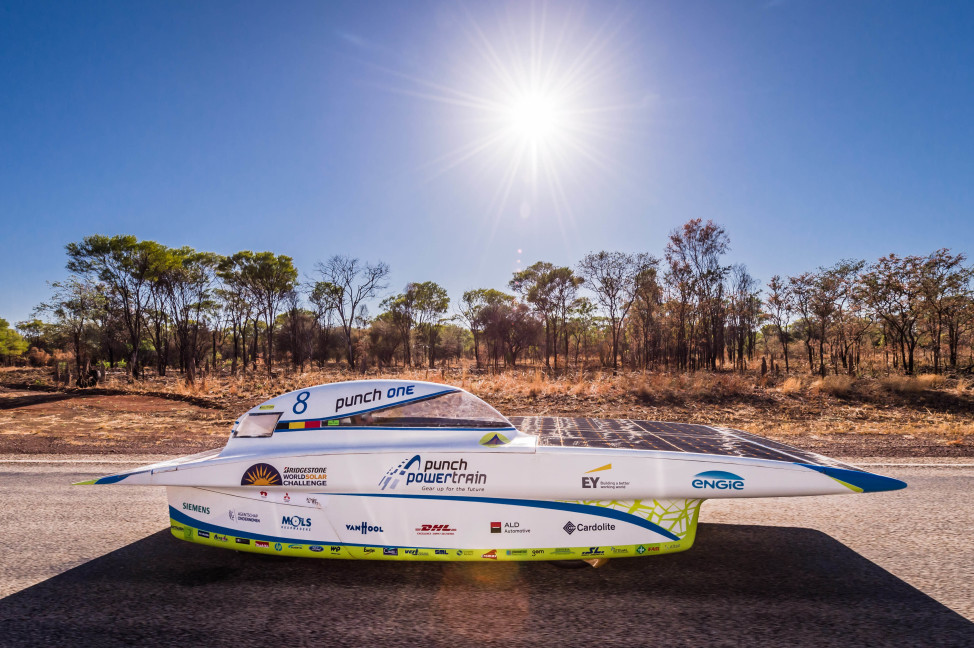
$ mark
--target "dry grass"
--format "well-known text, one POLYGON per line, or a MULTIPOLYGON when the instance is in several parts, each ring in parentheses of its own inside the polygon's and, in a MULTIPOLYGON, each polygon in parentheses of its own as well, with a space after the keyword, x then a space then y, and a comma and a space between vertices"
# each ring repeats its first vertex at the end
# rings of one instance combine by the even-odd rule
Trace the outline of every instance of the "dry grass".
POLYGON ((853 392, 856 382, 855 378, 847 375, 831 375, 818 379, 811 384, 810 389, 813 393, 822 394, 826 394, 838 397, 844 397, 849 395, 853 392))

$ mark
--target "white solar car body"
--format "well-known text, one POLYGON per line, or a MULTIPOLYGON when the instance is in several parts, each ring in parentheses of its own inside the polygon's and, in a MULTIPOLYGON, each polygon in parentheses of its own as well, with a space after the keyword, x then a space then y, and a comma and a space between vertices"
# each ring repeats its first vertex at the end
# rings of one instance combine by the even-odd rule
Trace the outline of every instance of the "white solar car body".
POLYGON ((709 426, 624 420, 524 417, 515 425, 487 404, 462 389, 441 384, 395 380, 364 380, 322 385, 283 394, 252 409, 236 421, 226 447, 86 482, 167 486, 172 533, 178 538, 213 546, 281 555, 390 560, 544 560, 630 557, 683 551, 693 544, 700 503, 710 498, 819 495, 896 490, 907 484, 740 431, 709 426))

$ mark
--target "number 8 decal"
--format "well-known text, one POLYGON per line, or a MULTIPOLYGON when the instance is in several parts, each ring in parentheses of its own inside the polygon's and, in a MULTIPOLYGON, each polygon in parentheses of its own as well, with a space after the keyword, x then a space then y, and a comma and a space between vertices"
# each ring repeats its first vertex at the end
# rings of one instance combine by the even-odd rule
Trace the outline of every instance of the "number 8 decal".
POLYGON ((310 393, 309 391, 305 391, 298 394, 297 401, 292 408, 292 410, 294 413, 299 415, 304 413, 307 409, 308 404, 307 403, 310 393))

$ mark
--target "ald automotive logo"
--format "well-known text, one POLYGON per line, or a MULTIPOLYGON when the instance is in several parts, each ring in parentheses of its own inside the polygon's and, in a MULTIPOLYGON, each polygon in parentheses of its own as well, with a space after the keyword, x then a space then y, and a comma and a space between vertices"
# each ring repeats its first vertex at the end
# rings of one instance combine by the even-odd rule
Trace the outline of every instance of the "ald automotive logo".
POLYGON ((691 482, 692 487, 698 489, 733 490, 743 490, 744 486, 744 479, 741 477, 732 473, 724 471, 708 471, 697 474, 691 482))

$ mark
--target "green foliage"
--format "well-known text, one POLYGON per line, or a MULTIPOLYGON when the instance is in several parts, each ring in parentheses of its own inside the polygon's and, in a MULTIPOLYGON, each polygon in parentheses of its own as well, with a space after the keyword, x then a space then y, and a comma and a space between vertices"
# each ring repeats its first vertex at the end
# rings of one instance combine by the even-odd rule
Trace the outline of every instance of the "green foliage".
POLYGON ((28 348, 28 342, 14 329, 10 328, 7 320, 0 318, 0 357, 7 359, 21 356, 28 348))

